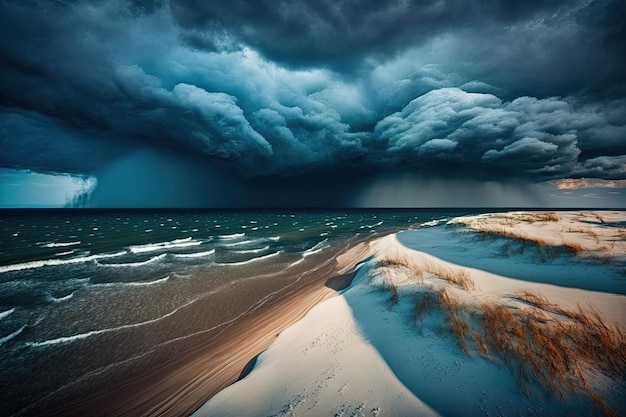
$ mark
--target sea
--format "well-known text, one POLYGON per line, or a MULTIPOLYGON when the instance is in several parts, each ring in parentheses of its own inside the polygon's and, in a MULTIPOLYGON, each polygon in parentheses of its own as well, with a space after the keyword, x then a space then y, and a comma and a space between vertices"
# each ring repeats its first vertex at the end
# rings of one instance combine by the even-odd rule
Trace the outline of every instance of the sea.
POLYGON ((279 297, 282 289, 303 283, 320 264, 332 262, 336 254, 363 239, 396 231, 432 226, 457 216, 478 213, 470 209, 433 209, 206 211, 95 211, 66 210, 0 211, 0 407, 3 415, 37 415, 41 410, 84 392, 130 377, 139 370, 153 368, 173 357, 184 355, 206 341, 219 336, 221 330, 265 303, 270 296, 279 297))

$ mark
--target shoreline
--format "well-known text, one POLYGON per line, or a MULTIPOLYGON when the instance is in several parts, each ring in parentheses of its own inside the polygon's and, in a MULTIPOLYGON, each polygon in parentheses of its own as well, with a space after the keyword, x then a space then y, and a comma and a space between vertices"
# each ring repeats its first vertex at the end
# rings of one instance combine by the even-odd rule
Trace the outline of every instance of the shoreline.
POLYGON ((279 415, 417 415, 480 416, 492 414, 585 415, 597 414, 620 415, 626 412, 622 400, 626 385, 621 376, 626 368, 626 299, 622 268, 626 259, 623 243, 626 212, 606 213, 594 223, 589 213, 523 214, 513 213, 463 218, 472 228, 450 224, 390 235, 353 250, 351 254, 366 258, 350 287, 313 308, 303 319, 285 330, 259 358, 251 372, 243 379, 221 391, 197 411, 192 417, 279 415), (476 239, 476 234, 485 231, 498 233, 487 240, 476 239), (579 289, 581 275, 591 282, 591 288, 579 289))
POLYGON ((207 342, 185 351, 181 358, 168 361, 157 369, 143 370, 141 376, 133 375, 122 384, 111 380, 105 388, 96 390, 84 387, 85 392, 78 396, 72 390, 60 398, 53 396, 50 400, 51 404, 44 402, 16 415, 65 416, 118 416, 141 415, 178 416, 190 415, 214 395, 243 377, 246 369, 276 338, 281 332, 303 318, 310 310, 323 301, 333 297, 350 284, 355 273, 348 273, 362 257, 362 250, 371 241, 391 233, 377 234, 347 244, 325 260, 317 268, 305 270, 295 282, 266 297, 260 306, 235 318, 233 322, 207 342))

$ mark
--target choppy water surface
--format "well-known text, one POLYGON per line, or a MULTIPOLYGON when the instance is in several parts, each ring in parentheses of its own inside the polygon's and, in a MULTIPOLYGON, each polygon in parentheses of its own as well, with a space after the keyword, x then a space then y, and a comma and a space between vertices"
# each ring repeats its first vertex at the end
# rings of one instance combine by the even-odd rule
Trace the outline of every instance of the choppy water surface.
POLYGON ((105 375, 117 367, 184 352, 201 336, 209 337, 241 314, 262 304, 264 299, 307 277, 306 273, 354 241, 375 233, 431 225, 438 221, 470 212, 458 210, 418 211, 410 210, 347 211, 183 212, 90 212, 76 211, 0 212, 0 384, 0 402, 9 414, 29 413, 28 405, 49 399, 66 387, 105 375))

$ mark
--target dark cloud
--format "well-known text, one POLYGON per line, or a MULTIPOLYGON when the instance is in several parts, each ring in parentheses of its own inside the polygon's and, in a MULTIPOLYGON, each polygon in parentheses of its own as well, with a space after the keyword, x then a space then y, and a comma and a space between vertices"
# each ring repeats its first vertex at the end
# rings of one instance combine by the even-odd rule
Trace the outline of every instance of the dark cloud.
MULTIPOLYGON (((374 136, 386 141, 388 147, 385 154, 390 165, 421 166, 433 169, 443 161, 447 163, 446 170, 464 167, 467 172, 494 174, 514 177, 543 178, 566 176, 594 170, 594 176, 604 178, 617 178, 624 174, 617 169, 620 159, 605 156, 588 160, 581 164, 579 157, 583 147, 599 147, 598 130, 620 130, 626 126, 626 119, 616 118, 611 125, 605 112, 594 108, 577 108, 563 99, 555 98, 538 99, 529 97, 521 97, 507 103, 492 94, 480 93, 469 93, 457 88, 445 88, 431 91, 413 100, 399 112, 389 115, 377 124, 374 136)), ((618 144, 608 138, 612 152, 626 154, 626 143, 618 144)))
MULTIPOLYGON (((341 177, 356 185, 380 172, 405 172, 421 176, 531 182, 582 176, 610 179, 626 179, 626 42, 624 1, 531 1, 527 2, 385 1, 302 2, 165 0, 114 2, 72 1, 45 2, 0 0, 0 165, 62 172, 87 173, 102 177, 100 192, 129 172, 132 160, 148 181, 159 159, 130 157, 148 152, 176 154, 192 168, 182 169, 177 161, 169 172, 199 172, 196 178, 211 184, 216 177, 239 193, 233 204, 247 204, 255 186, 277 196, 302 184, 313 187, 323 173, 325 180, 341 177)), ((184 201, 208 204, 208 200, 189 198, 184 201)), ((185 183, 188 176, 171 174, 185 183)))
POLYGON ((408 47, 428 41, 431 37, 444 34, 453 29, 474 27, 484 22, 495 21, 504 24, 511 24, 523 19, 527 19, 541 12, 549 12, 568 2, 557 0, 542 0, 523 2, 515 2, 495 0, 487 2, 459 1, 346 0, 338 2, 332 0, 306 1, 302 0, 277 2, 268 0, 239 0, 217 1, 185 0, 172 3, 171 8, 177 22, 185 31, 185 38, 191 41, 194 45, 212 50, 221 50, 224 44, 228 50, 236 42, 260 50, 266 57, 293 66, 327 66, 344 68, 358 63, 365 58, 385 59, 408 47))

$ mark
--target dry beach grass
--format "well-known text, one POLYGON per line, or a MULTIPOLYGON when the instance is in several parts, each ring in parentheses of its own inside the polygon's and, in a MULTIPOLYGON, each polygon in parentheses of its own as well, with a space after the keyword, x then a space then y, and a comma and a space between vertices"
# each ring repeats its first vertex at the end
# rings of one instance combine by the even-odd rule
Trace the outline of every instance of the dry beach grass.
POLYGON ((419 265, 405 257, 386 257, 376 262, 376 267, 383 276, 383 289, 392 293, 392 305, 399 303, 399 291, 391 278, 403 273, 419 287, 414 292, 413 317, 419 328, 426 317, 438 313, 440 329, 454 336, 459 348, 467 355, 478 355, 508 367, 515 376, 520 390, 529 396, 538 386, 547 394, 564 401, 571 395, 589 395, 604 414, 611 416, 616 415, 589 383, 589 375, 602 374, 622 378, 626 375, 626 336, 618 327, 609 325, 596 311, 580 307, 576 310, 563 309, 535 292, 523 290, 511 298, 512 304, 504 300, 484 302, 476 296, 468 298, 455 295, 459 290, 471 293, 475 286, 468 272, 463 269, 455 271, 448 267, 429 262, 419 265))

